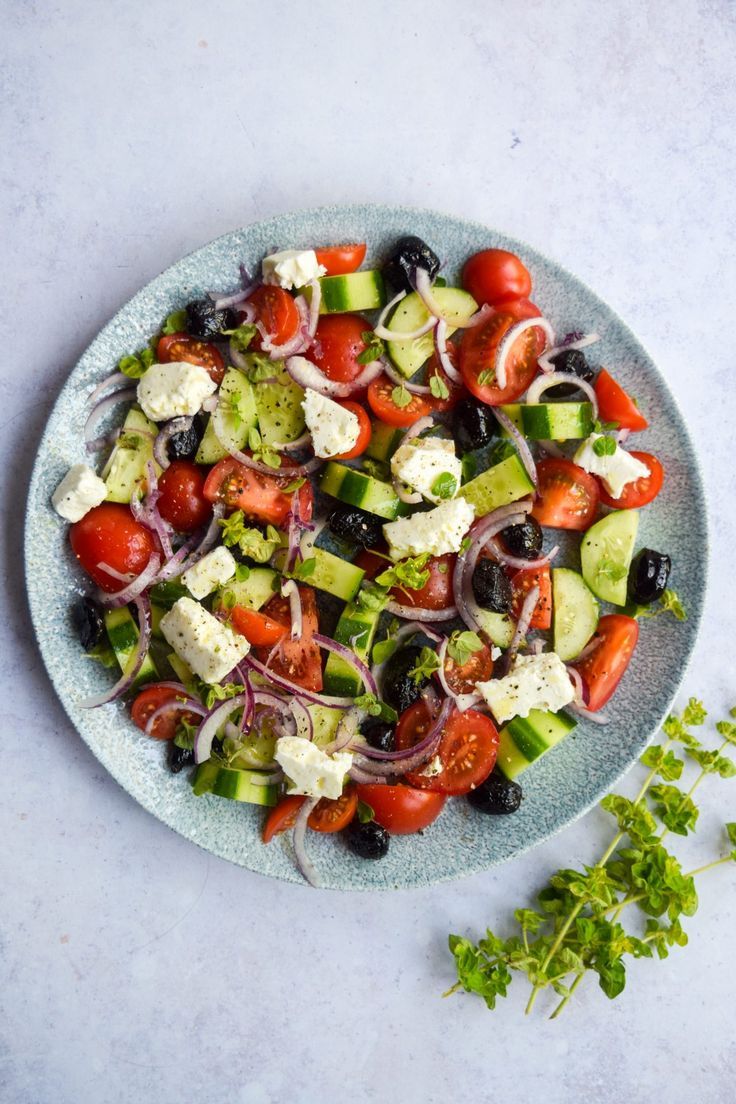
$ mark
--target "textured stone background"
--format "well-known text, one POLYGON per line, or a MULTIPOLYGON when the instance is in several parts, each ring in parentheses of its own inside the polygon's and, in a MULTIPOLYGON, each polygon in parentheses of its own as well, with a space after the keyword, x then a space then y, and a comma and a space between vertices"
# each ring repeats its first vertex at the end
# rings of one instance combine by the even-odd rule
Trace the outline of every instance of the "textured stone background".
MULTIPOLYGON (((32 452, 60 383, 97 330, 138 287, 185 252, 230 228, 295 207, 357 200, 422 205, 481 220, 531 242, 581 276, 625 317, 668 375, 700 449, 711 503, 712 581, 705 623, 684 693, 702 694, 715 713, 733 700, 731 552, 735 542, 730 333, 734 298, 734 9, 730 3, 438 3, 186 4, 30 4, 5 1, 2 81, 4 289, 0 307, 6 554, 1 666, 4 687, 0 939, 0 1097, 16 1104, 194 1100, 308 1104, 348 1092, 355 1101, 479 1099, 550 1102, 690 1101, 693 1090, 719 1104, 732 1101, 736 1063, 732 1027, 733 876, 726 870, 702 885, 702 913, 690 923, 691 945, 664 964, 637 963, 627 993, 612 1005, 590 984, 560 1023, 522 1021, 522 988, 494 1015, 469 998, 438 999, 451 979, 445 934, 503 923, 554 867, 594 856, 606 825, 595 813, 514 864, 458 883, 386 896, 325 895, 258 877, 206 855, 155 821, 114 785, 76 736, 51 691, 27 625, 20 574, 20 520, 32 452)), ((734 808, 725 786, 714 783, 695 860, 716 845, 716 822, 734 808)))

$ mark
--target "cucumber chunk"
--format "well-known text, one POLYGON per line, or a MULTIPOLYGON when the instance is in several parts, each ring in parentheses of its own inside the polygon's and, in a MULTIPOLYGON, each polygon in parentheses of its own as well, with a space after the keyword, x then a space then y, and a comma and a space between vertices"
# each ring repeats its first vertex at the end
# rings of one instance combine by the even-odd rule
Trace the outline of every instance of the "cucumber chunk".
POLYGON ((479 608, 477 616, 483 630, 488 636, 492 643, 498 647, 506 649, 510 646, 515 628, 515 622, 509 614, 504 614, 479 608))
POLYGON ((325 747, 334 740, 338 725, 344 714, 344 710, 310 703, 307 708, 312 720, 313 730, 312 740, 318 747, 325 747))
POLYGON ((610 513, 588 529, 582 540, 580 551, 583 578, 595 595, 603 600, 619 606, 626 606, 628 576, 638 529, 638 510, 623 510, 610 513))
POLYGON ((406 429, 394 427, 374 419, 372 425, 371 439, 366 451, 366 455, 374 459, 387 461, 397 449, 406 432, 406 429))
MULTIPOLYGON (((375 310, 383 307, 387 301, 383 277, 380 271, 370 270, 320 278, 319 282, 321 290, 320 314, 375 310)), ((306 287, 303 294, 311 301, 311 288, 306 287)))
MULTIPOLYGON (((351 648, 357 657, 366 662, 372 646, 381 611, 368 611, 349 603, 344 609, 335 628, 334 635, 335 641, 351 648)), ((355 696, 363 692, 363 683, 355 669, 345 660, 334 653, 329 653, 324 673, 324 693, 340 696, 355 696)))
POLYGON ((407 509, 397 496, 392 486, 364 473, 331 460, 327 465, 323 473, 320 484, 321 491, 351 505, 357 506, 369 512, 389 520, 394 520, 398 515, 407 513, 407 509))
POLYGON ((574 659, 582 650, 593 635, 598 624, 599 610, 598 604, 581 575, 575 571, 563 568, 557 568, 552 571, 554 621, 553 626, 553 649, 564 662, 574 659))
MULTIPOLYGON (((525 437, 534 440, 555 440, 560 441, 587 438, 593 431, 594 423, 592 403, 587 402, 562 402, 558 403, 516 404, 504 405, 500 408, 510 419, 525 437)), ((511 436, 504 431, 503 436, 511 436)))
POLYGON ((240 581, 233 579, 219 589, 216 593, 214 600, 213 609, 231 608, 235 605, 243 606, 248 609, 259 610, 271 599, 278 590, 278 584, 279 574, 274 570, 267 567, 251 567, 248 577, 244 580, 240 581))
POLYGON ((259 430, 264 445, 272 445, 296 440, 303 432, 305 427, 304 413, 301 404, 304 397, 304 390, 294 382, 279 362, 274 362, 274 377, 276 382, 271 383, 259 382, 254 388, 259 430))
POLYGON ((263 773, 251 770, 235 769, 223 766, 214 761, 210 760, 198 766, 193 783, 193 792, 197 796, 209 793, 236 801, 266 806, 272 806, 277 803, 279 796, 279 785, 262 785, 263 773))
POLYGON ((257 415, 254 389, 247 377, 240 371, 234 368, 229 368, 224 375, 220 390, 218 406, 210 418, 196 455, 196 462, 203 464, 215 463, 226 456, 233 450, 242 450, 247 441, 249 431, 256 423, 257 415))
MULTIPOLYGON (((106 611, 104 615, 105 627, 109 641, 123 673, 128 670, 139 640, 139 630, 128 608, 123 607, 106 611)), ((133 683, 133 688, 137 688, 146 683, 159 677, 158 672, 150 655, 147 654, 133 683)))
POLYGON ((557 744, 571 731, 576 727, 577 722, 563 712, 556 713, 545 711, 531 710, 527 718, 514 718, 500 730, 497 765, 507 778, 514 780, 532 763, 557 744))
MULTIPOLYGON (((412 341, 388 341, 387 346, 388 355, 405 378, 411 378, 432 354, 434 348, 432 331, 412 341)), ((450 319, 447 329, 448 336, 454 332, 453 319, 459 324, 465 323, 478 309, 478 305, 470 294, 462 289, 450 287, 434 287, 434 296, 443 313, 450 319)), ((413 332, 427 322, 430 314, 417 292, 413 292, 400 301, 387 324, 387 329, 398 332, 413 332)))
POLYGON ((518 456, 514 454, 492 467, 462 486, 458 494, 463 497, 476 508, 476 517, 481 517, 502 506, 517 500, 533 492, 533 485, 518 456))
MULTIPOLYGON (((122 503, 129 503, 134 493, 145 482, 147 462, 153 459, 153 443, 158 431, 156 425, 150 421, 138 407, 132 407, 128 412, 123 425, 123 430, 101 474, 107 486, 107 501, 122 503)), ((156 474, 160 475, 160 468, 156 465, 156 474)))
POLYGON ((293 574, 300 580, 347 602, 351 601, 359 590, 364 574, 363 569, 321 548, 312 548, 303 562, 310 568, 302 573, 300 564, 293 574), (313 567, 309 561, 314 560, 313 567))

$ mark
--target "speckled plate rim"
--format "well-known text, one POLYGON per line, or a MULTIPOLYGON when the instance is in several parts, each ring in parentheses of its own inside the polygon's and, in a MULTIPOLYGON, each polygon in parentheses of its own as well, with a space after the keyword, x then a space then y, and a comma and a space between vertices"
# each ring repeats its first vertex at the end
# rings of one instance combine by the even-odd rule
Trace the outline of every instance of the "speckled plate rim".
MULTIPOLYGON (((59 676, 50 660, 59 643, 58 633, 50 634, 43 618, 44 593, 34 569, 32 548, 39 516, 39 491, 49 446, 49 432, 64 405, 83 385, 76 380, 86 360, 92 359, 116 325, 135 315, 136 308, 167 276, 228 244, 240 236, 268 232, 274 241, 284 240, 278 227, 291 221, 305 227, 330 219, 355 219, 358 226, 366 215, 385 221, 404 220, 408 229, 427 221, 463 229, 483 244, 490 236, 492 244, 511 249, 553 270, 557 278, 607 315, 645 364, 657 389, 665 398, 697 504, 692 530, 697 532, 702 563, 699 585, 689 597, 685 639, 676 675, 622 762, 606 772, 572 810, 567 808, 536 825, 527 838, 507 848, 499 838, 494 855, 471 853, 442 870, 428 861, 430 836, 400 838, 400 844, 410 844, 413 862, 384 881, 361 878, 364 863, 353 870, 357 877, 329 876, 324 888, 367 890, 413 888, 450 881, 489 869, 537 846, 585 814, 628 772, 666 717, 685 677, 701 624, 707 586, 709 554, 709 524, 702 471, 680 407, 658 367, 628 325, 590 287, 563 266, 520 239, 511 238, 483 224, 425 208, 363 204, 293 210, 224 234, 179 259, 134 294, 113 316, 80 357, 59 394, 43 430, 29 486, 25 518, 24 564, 31 616, 38 645, 50 679, 68 717, 94 755, 124 789, 158 819, 205 850, 256 872, 300 883, 289 848, 282 848, 287 864, 258 861, 268 849, 238 851, 215 840, 197 838, 195 831, 165 809, 145 787, 130 785, 120 776, 115 756, 99 744, 85 724, 86 716, 71 699, 68 684, 59 676)), ((445 821, 447 844, 456 842, 445 812, 433 830, 436 834, 445 821)), ((331 839, 322 837, 317 843, 323 859, 331 839)), ((352 858, 343 850, 337 862, 340 871, 341 860, 350 866, 352 858)))

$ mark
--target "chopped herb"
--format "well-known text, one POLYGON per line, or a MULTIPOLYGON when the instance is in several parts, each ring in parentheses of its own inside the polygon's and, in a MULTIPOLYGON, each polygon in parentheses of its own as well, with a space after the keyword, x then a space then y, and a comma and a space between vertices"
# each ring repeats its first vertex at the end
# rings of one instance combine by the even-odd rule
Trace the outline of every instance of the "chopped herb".
POLYGON ((249 353, 247 357, 247 365, 244 371, 247 377, 251 383, 260 383, 274 378, 278 370, 278 366, 267 358, 259 354, 253 353, 249 353))
POLYGON ((619 564, 609 557, 602 557, 596 571, 596 575, 600 577, 606 578, 612 582, 617 582, 624 578, 628 573, 628 569, 625 565, 619 564))
POLYGON ((373 612, 381 610, 384 608, 388 599, 388 592, 385 588, 378 586, 374 583, 369 582, 362 585, 356 598, 356 604, 362 609, 373 612))
POLYGON ((178 721, 176 728, 173 742, 177 746, 185 750, 193 750, 196 733, 199 726, 196 724, 190 724, 183 718, 178 721))
POLYGON ((418 590, 422 589, 429 580, 430 569, 426 566, 430 558, 430 553, 423 553, 418 556, 401 561, 377 575, 375 581, 380 585, 388 588, 395 586, 405 589, 418 590))
POLYGON ((452 633, 448 641, 447 653, 460 667, 467 663, 472 655, 484 648, 483 642, 477 633, 470 631, 458 631, 452 633))
POLYGON ((199 678, 195 678, 195 689, 203 704, 208 710, 213 708, 216 702, 227 700, 240 694, 243 690, 242 685, 234 683, 218 684, 208 684, 199 678))
POLYGON ((460 546, 459 553, 460 555, 464 555, 468 550, 472 542, 470 537, 466 536, 462 541, 460 546))
POLYGON ((394 405, 399 408, 405 408, 412 402, 412 395, 403 384, 393 388, 391 394, 391 398, 394 405))
POLYGON ((495 368, 488 368, 490 369, 485 369, 480 372, 477 378, 477 382, 479 386, 484 386, 495 381, 496 376, 495 373, 495 368))
POLYGON ((242 582, 247 580, 250 575, 250 568, 245 564, 240 564, 236 565, 235 578, 237 582, 242 582))
POLYGON ((360 800, 358 803, 356 814, 360 823, 367 823, 373 820, 375 815, 372 807, 368 804, 360 800))
POLYGON ((592 447, 595 454, 600 457, 615 454, 618 446, 613 438, 606 436, 599 436, 593 443, 592 447))
POLYGON ((136 353, 122 357, 118 363, 119 370, 125 375, 131 378, 137 379, 142 377, 148 370, 155 361, 155 356, 153 351, 149 346, 136 353))
POLYGON ((450 393, 447 385, 440 375, 434 374, 429 378, 429 385, 430 391, 433 397, 440 400, 444 400, 448 398, 450 393))
POLYGON ((683 621, 687 620, 687 613, 682 602, 677 594, 674 590, 668 588, 663 593, 656 608, 652 608, 645 610, 639 610, 637 616, 644 618, 648 618, 655 617, 663 613, 670 613, 679 621, 683 621))
POLYGON ((362 464, 363 470, 369 475, 381 481, 388 481, 390 477, 390 470, 387 462, 367 457, 362 457, 362 464))
POLYGON ((281 545, 282 541, 281 534, 272 526, 267 526, 265 535, 257 528, 246 524, 246 519, 242 510, 237 510, 227 517, 222 519, 218 522, 222 530, 222 541, 228 547, 237 546, 242 554, 260 563, 266 563, 281 545))
POLYGON ((436 477, 431 486, 431 491, 433 495, 443 500, 452 499, 456 493, 458 488, 457 479, 449 473, 443 472, 436 477))
POLYGON ((114 651, 108 644, 103 641, 86 653, 86 657, 98 662, 103 666, 107 668, 112 668, 116 666, 117 660, 114 651))
POLYGON ((357 708, 365 710, 370 716, 377 717, 389 723, 393 723, 398 719, 398 715, 396 711, 386 703, 380 700, 374 695, 370 693, 365 693, 355 697, 354 704, 357 708))
POLYGON ((462 471, 462 479, 463 485, 474 478, 477 473, 478 464, 477 459, 472 453, 465 453, 461 459, 462 471))
POLYGON ((312 576, 316 568, 317 562, 316 557, 310 557, 297 565, 293 573, 295 577, 301 579, 312 576))
POLYGON ((282 493, 287 494, 291 494, 299 490, 304 485, 306 481, 305 477, 298 477, 282 488, 282 493))
MULTIPOLYGON (((232 330, 223 331, 224 334, 230 337, 230 341, 236 350, 241 353, 245 353, 248 349, 257 332, 256 326, 252 324, 244 324, 232 330)), ((270 370, 273 372, 273 365, 270 370)))
POLYGON ((385 343, 372 331, 364 331, 361 336, 366 348, 355 358, 357 362, 362 365, 366 365, 374 362, 385 354, 385 343))
POLYGON ((434 672, 438 670, 440 665, 438 657, 435 651, 428 646, 424 646, 421 650, 420 655, 415 666, 408 673, 409 675, 417 685, 430 678, 434 672))

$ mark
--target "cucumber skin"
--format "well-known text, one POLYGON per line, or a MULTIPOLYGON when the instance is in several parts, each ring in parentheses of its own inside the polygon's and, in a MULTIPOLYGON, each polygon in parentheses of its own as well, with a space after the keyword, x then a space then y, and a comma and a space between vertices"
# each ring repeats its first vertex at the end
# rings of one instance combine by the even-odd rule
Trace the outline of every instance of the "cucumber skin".
POLYGON ((277 571, 267 567, 252 567, 247 579, 240 581, 233 579, 217 590, 214 605, 219 608, 223 604, 223 600, 226 595, 233 595, 235 599, 235 604, 240 605, 252 610, 259 610, 279 591, 274 589, 273 583, 279 578, 277 571))
MULTIPOLYGON (((107 487, 106 501, 127 504, 145 479, 147 461, 153 460, 153 442, 158 430, 155 424, 149 421, 143 412, 135 406, 127 412, 120 440, 113 449, 102 474, 107 487), (137 444, 132 448, 122 447, 127 436, 134 437, 138 434, 137 444)), ((155 464, 156 476, 160 475, 160 468, 155 464)))
MULTIPOLYGON (((593 430, 594 425, 592 404, 588 402, 570 403, 508 404, 500 408, 511 420, 525 437, 531 440, 575 440, 587 438, 593 430)), ((504 431, 501 436, 510 436, 504 431)))
MULTIPOLYGON (((335 629, 334 637, 337 642, 352 648, 357 657, 365 662, 372 646, 381 611, 365 611, 357 609, 354 605, 348 604, 343 611, 335 629)), ((340 696, 355 696, 361 693, 363 686, 359 675, 346 660, 334 653, 330 653, 327 659, 324 674, 324 693, 340 696)))
POLYGON ((323 276, 319 282, 322 295, 319 314, 342 313, 382 309, 387 300, 383 276, 377 269, 334 276, 323 276))
POLYGON ((364 571, 351 563, 338 557, 322 548, 312 548, 309 558, 313 557, 316 561, 313 571, 299 580, 348 602, 357 594, 364 576, 364 571))
POLYGON ((371 439, 367 449, 365 455, 374 459, 387 461, 394 454, 405 434, 405 429, 393 427, 374 419, 372 423, 371 439))
POLYGON ((500 729, 497 765, 507 778, 514 780, 534 762, 557 744, 577 726, 577 722, 564 712, 555 713, 546 711, 531 710, 527 718, 515 718, 500 729))
MULTIPOLYGON (((139 637, 139 632, 127 607, 109 610, 104 615, 105 628, 110 643, 121 669, 124 673, 135 650, 139 637)), ((160 677, 149 652, 145 657, 137 675, 132 685, 133 690, 160 677)))
POLYGON ((483 516, 502 506, 515 501, 533 492, 533 485, 520 460, 517 455, 513 455, 490 468, 461 487, 457 496, 463 497, 475 507, 477 518, 483 516))
POLYGON ((391 521, 398 516, 407 512, 407 508, 400 500, 391 486, 355 469, 330 461, 323 472, 320 483, 321 491, 348 504, 353 505, 391 521))
POLYGON ((214 761, 208 760, 197 768, 193 784, 193 791, 196 797, 209 793, 217 796, 236 801, 265 806, 274 806, 278 802, 280 790, 278 785, 259 785, 250 780, 260 772, 249 770, 237 770, 222 766, 214 761))
MULTIPOLYGON (((230 436, 233 447, 239 450, 245 446, 249 430, 256 424, 257 414, 254 390, 246 376, 236 368, 228 368, 221 383, 221 397, 227 402, 231 395, 237 395, 239 400, 238 410, 240 418, 239 426, 235 426, 231 416, 225 413, 220 424, 227 431, 224 435, 226 442, 230 436)), ((214 413, 209 419, 195 458, 197 463, 204 464, 215 463, 229 455, 228 449, 221 444, 214 431, 214 413)))

